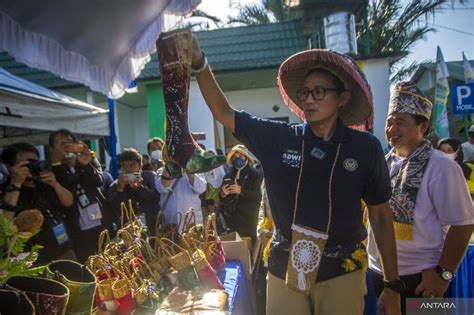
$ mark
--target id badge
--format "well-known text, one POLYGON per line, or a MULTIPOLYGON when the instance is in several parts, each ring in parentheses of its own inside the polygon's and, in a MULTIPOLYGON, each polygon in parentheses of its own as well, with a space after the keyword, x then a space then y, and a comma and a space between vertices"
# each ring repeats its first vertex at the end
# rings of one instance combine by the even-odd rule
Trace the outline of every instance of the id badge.
POLYGON ((89 206, 90 204, 90 202, 86 194, 81 194, 83 195, 78 196, 78 200, 82 208, 85 208, 89 206))
POLYGON ((59 245, 62 245, 66 243, 69 239, 69 237, 66 231, 65 227, 63 223, 59 223, 59 224, 53 227, 53 231, 56 239, 59 245))
POLYGON ((146 226, 147 226, 146 222, 146 218, 144 213, 143 213, 139 215, 139 218, 143 225, 146 226))
POLYGON ((90 220, 92 221, 102 219, 102 214, 98 203, 94 203, 86 207, 85 209, 89 219, 90 220))

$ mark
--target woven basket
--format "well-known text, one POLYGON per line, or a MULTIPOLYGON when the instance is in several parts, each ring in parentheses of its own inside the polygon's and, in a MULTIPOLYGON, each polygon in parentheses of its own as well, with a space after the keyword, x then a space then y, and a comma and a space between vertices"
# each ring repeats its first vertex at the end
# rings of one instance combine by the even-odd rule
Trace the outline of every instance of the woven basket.
POLYGON ((217 232, 216 217, 215 213, 213 213, 208 216, 204 230, 205 234, 205 253, 208 260, 211 265, 216 271, 224 267, 225 263, 225 254, 222 245, 221 241, 218 236, 217 232))

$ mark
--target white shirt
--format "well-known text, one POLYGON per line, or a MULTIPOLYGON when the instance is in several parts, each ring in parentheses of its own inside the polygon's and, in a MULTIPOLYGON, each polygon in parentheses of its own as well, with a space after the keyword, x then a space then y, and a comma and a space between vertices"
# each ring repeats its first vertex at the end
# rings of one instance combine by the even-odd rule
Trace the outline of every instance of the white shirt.
POLYGON ((208 183, 215 188, 220 188, 222 184, 224 176, 226 174, 224 166, 220 166, 220 167, 214 169, 208 172, 204 173, 203 172, 204 177, 207 182, 208 183))
POLYGON ((462 148, 464 157, 464 162, 474 161, 474 144, 472 144, 468 141, 465 142, 461 144, 462 148))
MULTIPOLYGON (((423 270, 435 267, 438 263, 443 247, 446 234, 450 225, 465 225, 474 224, 474 211, 472 201, 461 169, 457 163, 438 150, 434 150, 429 161, 416 199, 414 225, 414 240, 410 241, 404 240, 396 240, 399 272, 400 275, 409 275, 418 273, 423 270)), ((369 239, 368 243, 369 267, 376 272, 382 273, 381 261, 375 243, 372 231, 369 226, 369 239)), ((394 166, 390 173, 394 172, 394 166)))
POLYGON ((196 223, 201 224, 203 223, 203 217, 201 207, 201 202, 199 195, 206 191, 207 183, 202 174, 194 174, 194 182, 192 186, 189 180, 188 175, 184 174, 183 177, 177 179, 173 179, 168 187, 164 187, 161 182, 161 176, 163 172, 163 168, 161 168, 157 171, 157 175, 155 181, 156 190, 160 193, 160 205, 163 211, 165 223, 176 223, 171 221, 177 212, 181 212, 183 217, 190 208, 195 209, 196 223), (166 206, 164 204, 166 200, 166 206))

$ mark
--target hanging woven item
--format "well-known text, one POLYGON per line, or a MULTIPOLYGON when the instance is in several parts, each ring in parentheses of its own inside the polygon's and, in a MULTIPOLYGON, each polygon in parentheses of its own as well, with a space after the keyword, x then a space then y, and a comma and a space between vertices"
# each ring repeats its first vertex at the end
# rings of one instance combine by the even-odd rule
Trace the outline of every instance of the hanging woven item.
POLYGON ((162 32, 156 43, 161 75, 163 92, 166 110, 166 130, 165 145, 163 149, 163 159, 172 177, 180 177, 183 167, 188 174, 206 172, 225 164, 225 156, 205 156, 205 151, 201 149, 193 138, 189 129, 188 120, 188 111, 189 91, 191 75, 192 51, 192 32, 186 28, 169 32, 162 32))
POLYGON ((299 293, 305 294, 309 294, 316 281, 325 246, 329 236, 328 234, 331 222, 332 208, 332 181, 335 167, 337 163, 340 150, 341 144, 339 143, 330 174, 328 186, 329 186, 328 221, 325 231, 319 231, 309 227, 296 223, 298 207, 298 203, 301 180, 303 174, 304 162, 305 143, 303 139, 301 153, 302 157, 295 197, 295 203, 293 212, 292 235, 290 251, 285 280, 285 283, 287 287, 299 293))
POLYGON ((92 310, 96 288, 96 278, 89 269, 85 266, 76 262, 68 260, 60 260, 51 262, 47 267, 46 272, 47 278, 56 280, 64 284, 69 290, 70 294, 66 312, 76 314, 90 314, 92 310))
POLYGON ((323 255, 325 244, 327 240, 327 234, 319 232, 309 228, 294 224, 292 226, 292 243, 290 251, 290 258, 288 265, 286 276, 286 285, 290 288, 298 292, 308 294, 315 283, 321 260, 323 255))

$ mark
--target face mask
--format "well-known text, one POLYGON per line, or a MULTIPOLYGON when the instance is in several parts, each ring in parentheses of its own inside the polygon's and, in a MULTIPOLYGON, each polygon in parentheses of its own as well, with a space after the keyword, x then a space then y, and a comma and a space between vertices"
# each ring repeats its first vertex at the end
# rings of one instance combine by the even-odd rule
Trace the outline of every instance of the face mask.
POLYGON ((158 161, 158 160, 162 160, 162 151, 160 150, 155 150, 150 153, 151 158, 158 161))
POLYGON ((76 158, 76 154, 74 153, 65 153, 65 159, 71 160, 72 159, 76 158))
POLYGON ((247 164, 247 160, 242 158, 237 158, 237 157, 232 159, 232 166, 237 169, 241 169, 245 167, 247 164))
POLYGON ((457 153, 449 153, 451 154, 446 153, 446 154, 450 159, 455 160, 457 156, 457 153))

